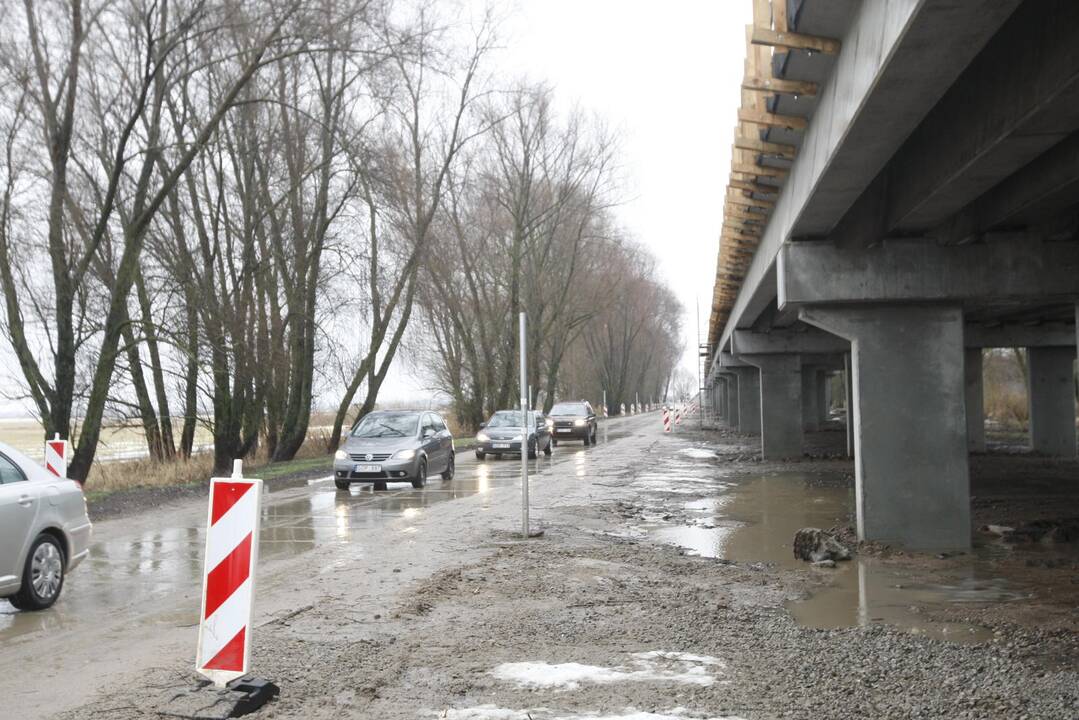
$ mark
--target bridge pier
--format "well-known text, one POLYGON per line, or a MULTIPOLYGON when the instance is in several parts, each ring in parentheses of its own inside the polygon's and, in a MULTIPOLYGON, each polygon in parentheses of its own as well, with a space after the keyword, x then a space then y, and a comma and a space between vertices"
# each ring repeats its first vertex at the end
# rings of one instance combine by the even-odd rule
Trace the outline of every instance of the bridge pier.
POLYGON ((965 391, 965 403, 967 426, 967 444, 970 452, 984 452, 986 448, 985 439, 982 348, 966 348, 964 359, 965 391))
POLYGON ((801 373, 801 395, 802 423, 803 431, 814 432, 820 429, 823 411, 822 407, 824 400, 822 396, 824 385, 821 380, 823 373, 818 367, 809 365, 802 368, 801 373))
POLYGON ((1076 418, 1073 362, 1076 357, 1076 349, 1069 347, 1028 347, 1028 395, 1031 448, 1036 452, 1057 457, 1077 457, 1076 418))
POLYGON ((757 435, 761 434, 761 411, 760 374, 756 367, 745 366, 733 368, 737 377, 738 392, 736 401, 738 417, 738 430, 743 433, 757 435))
POLYGON ((731 430, 739 430, 738 398, 739 394, 738 377, 733 371, 721 373, 721 377, 725 379, 726 391, 725 395, 726 421, 731 430))
POLYGON ((971 539, 969 486, 965 407, 963 315, 959 306, 939 305, 805 306, 801 319, 851 341, 853 431, 855 450, 857 520, 859 539, 897 543, 913 549, 969 548, 971 539))
POLYGON ((759 409, 762 457, 766 460, 801 457, 803 437, 802 422, 802 369, 800 356, 796 354, 779 354, 775 355, 739 355, 740 359, 759 369, 759 384, 760 388, 759 409))

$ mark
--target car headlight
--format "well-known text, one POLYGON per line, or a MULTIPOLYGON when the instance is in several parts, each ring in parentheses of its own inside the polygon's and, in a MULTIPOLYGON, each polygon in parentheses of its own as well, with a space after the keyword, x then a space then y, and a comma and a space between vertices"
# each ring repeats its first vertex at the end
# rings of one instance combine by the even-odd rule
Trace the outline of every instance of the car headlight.
POLYGON ((545 421, 545 424, 547 428, 552 428, 554 427, 554 423, 553 421, 549 419, 545 421))
POLYGON ((404 460, 411 459, 415 456, 416 452, 414 449, 403 449, 405 450, 400 450, 394 453, 393 459, 399 459, 404 460))
POLYGON ((578 419, 574 421, 574 425, 578 427, 583 427, 586 423, 587 422, 583 419, 578 419))
POLYGON ((491 438, 486 434, 481 432, 477 434, 476 439, 480 442, 488 442, 491 438))
POLYGON ((348 459, 348 454, 344 450, 340 449, 336 451, 334 456, 336 460, 344 460, 348 459))

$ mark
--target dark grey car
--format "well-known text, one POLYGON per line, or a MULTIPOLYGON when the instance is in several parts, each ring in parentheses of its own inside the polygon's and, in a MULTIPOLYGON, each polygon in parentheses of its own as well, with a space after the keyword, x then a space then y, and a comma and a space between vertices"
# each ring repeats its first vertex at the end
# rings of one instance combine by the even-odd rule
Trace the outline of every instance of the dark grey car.
POLYGON ((387 481, 408 481, 416 488, 424 487, 429 474, 440 474, 444 480, 453 480, 455 469, 453 438, 441 416, 432 411, 375 411, 367 415, 356 424, 335 456, 334 467, 335 484, 340 489, 347 489, 352 482, 373 483, 376 490, 385 490, 387 481))
POLYGON ((475 453, 477 458, 483 460, 487 455, 520 454, 525 435, 527 434, 527 452, 529 458, 537 458, 539 451, 550 456, 553 444, 549 425, 543 414, 537 411, 530 411, 526 434, 522 421, 522 413, 518 410, 504 410, 495 412, 488 422, 481 425, 481 429, 476 438, 477 442, 475 453))
POLYGON ((552 422, 553 443, 557 446, 558 440, 575 439, 582 439, 585 445, 595 444, 598 425, 597 417, 591 405, 585 401, 561 402, 554 405, 549 413, 549 417, 552 422))

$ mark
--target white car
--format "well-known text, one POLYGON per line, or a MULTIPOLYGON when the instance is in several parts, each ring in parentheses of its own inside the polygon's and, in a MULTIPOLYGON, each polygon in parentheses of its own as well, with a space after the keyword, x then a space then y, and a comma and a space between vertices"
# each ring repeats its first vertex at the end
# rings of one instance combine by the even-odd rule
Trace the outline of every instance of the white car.
POLYGON ((59 597, 66 575, 87 557, 92 527, 88 518, 86 502, 80 485, 72 480, 58 478, 33 461, 4 443, 0 443, 0 598, 7 598, 17 609, 40 610, 50 607, 59 597))

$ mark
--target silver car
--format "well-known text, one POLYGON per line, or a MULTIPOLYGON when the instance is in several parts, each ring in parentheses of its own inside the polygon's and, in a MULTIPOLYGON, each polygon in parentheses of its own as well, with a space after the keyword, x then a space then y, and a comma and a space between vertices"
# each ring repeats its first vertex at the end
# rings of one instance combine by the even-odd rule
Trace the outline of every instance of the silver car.
POLYGON ((92 527, 88 518, 85 498, 79 484, 72 480, 58 478, 33 461, 4 443, 0 443, 0 598, 7 598, 17 609, 38 610, 50 607, 59 597, 66 575, 87 557, 92 527))
POLYGON ((387 481, 408 481, 416 488, 423 488, 429 474, 440 474, 444 480, 453 480, 455 469, 453 438, 442 418, 436 413, 429 411, 376 411, 366 415, 350 432, 343 445, 335 454, 334 469, 335 484, 340 489, 346 489, 354 482, 373 483, 376 490, 385 490, 387 481))

